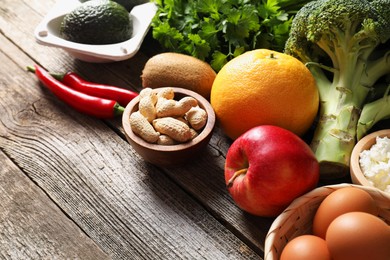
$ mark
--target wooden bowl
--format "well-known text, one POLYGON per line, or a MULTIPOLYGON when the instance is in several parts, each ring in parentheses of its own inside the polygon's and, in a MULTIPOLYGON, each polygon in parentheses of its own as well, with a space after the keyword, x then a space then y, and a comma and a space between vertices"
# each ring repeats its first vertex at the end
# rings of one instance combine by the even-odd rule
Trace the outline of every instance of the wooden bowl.
MULTIPOLYGON (((207 123, 197 137, 186 143, 171 145, 166 145, 152 144, 145 141, 133 132, 130 125, 129 118, 132 113, 138 110, 139 97, 134 98, 126 107, 122 117, 122 123, 127 140, 138 154, 146 161, 153 164, 163 166, 169 166, 181 164, 197 157, 207 147, 212 135, 216 120, 214 110, 208 101, 203 97, 195 92, 185 89, 172 87, 175 94, 175 99, 180 99, 186 96, 190 96, 194 98, 198 101, 198 105, 207 112, 208 118, 207 123)), ((156 88, 154 91, 158 92, 160 88, 156 88)))
POLYGON ((325 198, 334 191, 346 187, 354 187, 367 191, 374 199, 379 209, 378 216, 388 224, 390 224, 390 194, 382 191, 373 187, 364 186, 353 184, 342 184, 325 186, 317 188, 294 200, 273 222, 266 236, 264 254, 264 260, 279 260, 280 256, 285 245, 295 237, 305 234, 310 234, 312 231, 312 225, 313 219, 318 207, 325 198))
POLYGON ((373 186, 367 179, 364 175, 361 169, 359 161, 360 154, 362 151, 370 149, 372 145, 376 144, 376 137, 384 137, 386 136, 390 138, 390 129, 386 129, 384 130, 380 130, 367 135, 358 141, 353 150, 351 155, 350 166, 350 170, 351 178, 353 183, 365 186, 373 186))

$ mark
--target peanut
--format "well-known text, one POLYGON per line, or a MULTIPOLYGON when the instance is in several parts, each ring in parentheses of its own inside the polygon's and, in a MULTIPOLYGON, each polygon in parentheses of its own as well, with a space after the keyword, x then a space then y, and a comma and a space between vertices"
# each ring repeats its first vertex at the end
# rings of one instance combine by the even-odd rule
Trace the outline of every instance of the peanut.
POLYGON ((167 135, 176 141, 181 142, 186 142, 190 140, 192 135, 189 126, 181 121, 171 117, 165 117, 163 118, 158 118, 154 120, 153 121, 153 125, 154 129, 162 134, 163 134, 167 135))
POLYGON ((139 94, 140 99, 141 98, 147 96, 149 96, 153 94, 153 89, 149 88, 145 88, 141 90, 139 94))
POLYGON ((206 111, 198 106, 194 107, 193 107, 186 113, 185 117, 193 129, 198 130, 199 130, 204 127, 207 121, 207 115, 206 111))
POLYGON ((195 129, 191 128, 190 127, 191 135, 191 140, 198 136, 198 133, 195 129))
POLYGON ((157 144, 162 145, 172 145, 176 144, 176 141, 174 140, 170 137, 166 135, 160 135, 157 141, 157 144))
POLYGON ((139 110, 131 114, 130 119, 130 124, 134 133, 150 143, 156 143, 162 145, 172 145, 189 141, 198 136, 198 131, 207 123, 207 115, 206 111, 199 107, 197 100, 191 97, 184 97, 178 101, 173 99, 175 94, 172 87, 166 87, 157 92, 149 88, 143 89, 140 93, 139 110))
POLYGON ((142 114, 138 111, 134 112, 130 115, 130 124, 132 131, 146 141, 150 143, 156 143, 158 139, 160 134, 159 134, 142 114))
POLYGON ((174 92, 173 88, 169 87, 165 87, 165 88, 160 89, 158 93, 157 94, 158 98, 172 99, 174 98, 174 92))
POLYGON ((189 126, 190 126, 189 122, 183 117, 175 117, 175 119, 179 120, 188 125, 189 126))
POLYGON ((148 88, 144 89, 140 92, 139 110, 142 115, 149 121, 147 122, 151 122, 156 118, 157 114, 155 106, 157 102, 158 98, 156 94, 157 93, 154 93, 152 89, 148 88))
POLYGON ((181 117, 193 107, 198 105, 198 103, 196 99, 191 97, 185 97, 176 102, 176 100, 164 99, 162 100, 157 103, 156 108, 157 117, 159 118, 164 117, 181 117))

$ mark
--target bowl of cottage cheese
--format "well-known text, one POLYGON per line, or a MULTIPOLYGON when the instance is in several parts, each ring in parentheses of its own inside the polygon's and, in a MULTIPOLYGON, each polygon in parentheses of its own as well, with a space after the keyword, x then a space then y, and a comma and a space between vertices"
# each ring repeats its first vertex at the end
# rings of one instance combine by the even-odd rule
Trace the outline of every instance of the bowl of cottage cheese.
POLYGON ((370 186, 375 187, 383 191, 390 193, 390 129, 386 129, 371 133, 362 138, 355 146, 352 152, 350 167, 351 178, 353 183, 365 186, 370 186))

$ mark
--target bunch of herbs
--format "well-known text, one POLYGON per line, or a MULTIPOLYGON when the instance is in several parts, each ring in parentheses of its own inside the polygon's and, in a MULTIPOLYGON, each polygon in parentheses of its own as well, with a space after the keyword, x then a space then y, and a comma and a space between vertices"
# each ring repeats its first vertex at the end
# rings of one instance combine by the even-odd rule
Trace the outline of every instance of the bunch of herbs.
POLYGON ((263 48, 282 51, 289 34, 292 19, 296 13, 309 0, 264 0, 260 1, 240 0, 203 0, 199 1, 177 0, 153 0, 159 9, 152 22, 153 36, 165 50, 188 54, 210 63, 216 72, 231 59, 249 50, 263 48))

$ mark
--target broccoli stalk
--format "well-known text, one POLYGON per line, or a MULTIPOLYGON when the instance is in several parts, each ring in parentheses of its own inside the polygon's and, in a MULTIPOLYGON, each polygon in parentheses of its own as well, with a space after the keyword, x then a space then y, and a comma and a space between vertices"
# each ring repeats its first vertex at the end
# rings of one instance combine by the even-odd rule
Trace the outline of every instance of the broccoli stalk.
POLYGON ((390 35, 390 0, 319 0, 308 3, 298 12, 293 21, 289 37, 286 43, 285 52, 297 58, 306 63, 316 80, 320 97, 320 104, 319 115, 311 146, 320 164, 321 178, 326 179, 344 177, 349 171, 349 161, 352 150, 357 140, 357 132, 359 128, 359 137, 365 134, 374 122, 388 116, 390 107, 388 97, 388 92, 379 100, 373 102, 365 109, 366 104, 370 101, 369 97, 385 75, 390 74, 390 48, 388 42, 390 35), (377 112, 382 108, 386 112, 377 112))
POLYGON ((375 124, 381 120, 390 118, 390 97, 389 95, 390 85, 389 85, 383 98, 374 101, 366 104, 363 108, 358 122, 357 129, 357 138, 358 140, 362 138, 375 124))

